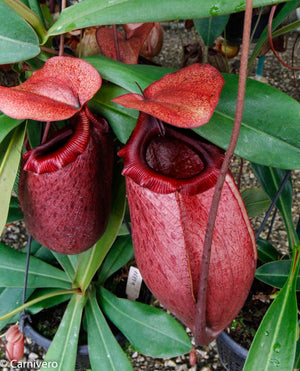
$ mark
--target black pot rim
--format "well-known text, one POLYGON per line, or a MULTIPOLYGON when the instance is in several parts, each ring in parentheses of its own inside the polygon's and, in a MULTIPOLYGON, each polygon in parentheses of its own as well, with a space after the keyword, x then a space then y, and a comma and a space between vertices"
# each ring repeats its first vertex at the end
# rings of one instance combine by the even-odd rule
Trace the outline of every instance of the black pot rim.
MULTIPOLYGON (((28 337, 45 350, 49 350, 48 349, 53 341, 49 339, 42 335, 33 328, 30 323, 30 317, 29 315, 25 322, 22 330, 23 334, 27 336, 28 337)), ((84 345, 79 345, 78 348, 77 354, 79 355, 88 356, 89 352, 88 347, 88 345, 82 344, 84 345)), ((126 342, 126 338, 121 332, 117 332, 119 333, 115 334, 115 338, 120 345, 122 346, 126 342)))
POLYGON ((224 331, 217 337, 216 342, 220 361, 224 367, 228 371, 241 371, 246 360, 248 354, 248 350, 240 345, 235 341, 224 331))
MULTIPOLYGON (((37 344, 43 348, 43 349, 48 350, 52 342, 53 341, 45 337, 39 333, 33 328, 29 322, 29 320, 27 320, 24 324, 23 330, 23 334, 30 338, 31 339, 37 344)), ((78 355, 88 355, 88 345, 79 345, 78 348, 78 355)))
POLYGON ((246 358, 248 354, 248 350, 239 344, 235 341, 224 331, 219 335, 218 339, 227 343, 242 357, 246 359, 246 358))

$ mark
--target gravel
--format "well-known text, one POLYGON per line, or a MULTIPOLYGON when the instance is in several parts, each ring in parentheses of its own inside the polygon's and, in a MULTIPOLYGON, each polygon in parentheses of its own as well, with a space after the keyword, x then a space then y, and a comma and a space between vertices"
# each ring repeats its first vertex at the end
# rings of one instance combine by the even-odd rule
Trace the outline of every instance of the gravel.
MULTIPOLYGON (((215 340, 207 346, 196 347, 197 362, 196 366, 191 367, 188 355, 184 355, 173 358, 163 359, 155 359, 142 355, 135 351, 129 349, 129 356, 136 371, 141 370, 190 371, 223 371, 224 369, 218 359, 215 340)), ((193 42, 198 38, 193 30, 185 30, 182 22, 164 23, 164 46, 162 51, 159 56, 153 60, 157 63, 168 67, 181 68, 183 57, 182 46, 193 42)), ((295 74, 281 65, 270 51, 265 58, 263 80, 267 83, 277 88, 295 98, 299 98, 299 71, 295 74), (298 81, 298 88, 295 88, 295 81, 298 81)), ((6 227, 0 241, 15 248, 20 248, 26 246, 26 233, 22 221, 6 227)), ((272 235, 272 240, 275 241, 276 247, 281 250, 286 251, 287 247, 286 240, 286 235, 281 218, 278 213, 274 225, 274 231, 272 235)), ((26 339, 24 360, 42 360, 44 355, 44 351, 29 339, 26 339)), ((294 194, 293 213, 295 220, 299 217, 300 193, 299 183, 300 177, 300 171, 294 171, 292 175, 295 190, 294 194)), ((241 179, 241 190, 254 186, 257 184, 249 163, 245 162, 241 179)), ((296 32, 289 37, 288 42, 287 51, 281 54, 282 58, 290 64, 291 52, 293 43, 297 36, 296 32)), ((239 173, 240 159, 234 158, 232 164, 232 171, 236 179, 239 173)), ((262 221, 262 217, 251 219, 255 231, 262 221)), ((233 70, 237 68, 238 64, 238 59, 231 61, 230 65, 233 70)), ((299 47, 298 54, 295 55, 295 65, 299 65, 299 47)), ((253 67, 249 76, 255 77, 256 66, 253 67)), ((193 343, 192 333, 186 329, 190 336, 193 343)), ((4 358, 0 350, 0 359, 4 358)), ((21 370, 30 370, 30 368, 25 368, 21 370)), ((9 369, 3 368, 4 371, 9 369)))

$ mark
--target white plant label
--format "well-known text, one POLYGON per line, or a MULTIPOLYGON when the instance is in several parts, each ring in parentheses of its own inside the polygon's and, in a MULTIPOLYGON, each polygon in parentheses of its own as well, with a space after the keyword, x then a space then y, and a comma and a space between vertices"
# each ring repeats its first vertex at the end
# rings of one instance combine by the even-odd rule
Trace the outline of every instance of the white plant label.
POLYGON ((142 281, 142 277, 138 268, 131 266, 129 270, 128 278, 126 288, 126 294, 129 300, 135 300, 139 297, 142 281))

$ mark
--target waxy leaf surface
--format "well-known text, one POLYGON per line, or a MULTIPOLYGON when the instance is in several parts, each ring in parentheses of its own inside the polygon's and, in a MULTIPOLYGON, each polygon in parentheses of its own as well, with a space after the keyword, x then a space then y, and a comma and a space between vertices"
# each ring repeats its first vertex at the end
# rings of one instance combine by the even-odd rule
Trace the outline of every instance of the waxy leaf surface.
POLYGON ((43 364, 40 370, 48 371, 55 370, 62 371, 75 369, 76 354, 82 315, 83 309, 87 298, 84 295, 74 294, 68 305, 56 334, 45 357, 45 361, 49 362, 48 367, 43 364), (56 363, 52 362, 56 360, 56 363))
POLYGON ((100 309, 94 292, 92 292, 87 302, 86 309, 86 315, 88 330, 88 340, 89 354, 91 365, 95 371, 99 370, 114 371, 134 371, 128 359, 111 330, 103 314, 100 309))
POLYGON ((29 59, 34 57, 40 53, 39 42, 37 35, 28 23, 6 4, 2 1, 0 1, 0 64, 6 64, 13 63, 29 59))
MULTIPOLYGON (((113 0, 85 0, 65 9, 61 14, 58 20, 48 31, 47 37, 59 34, 76 29, 97 25, 117 24, 145 22, 168 21, 166 20, 200 18, 237 12, 245 10, 245 1, 237 0, 217 2, 213 0, 204 1, 194 0, 185 1, 179 0, 113 0)), ((277 4, 279 0, 253 0, 253 6, 256 7, 271 4, 277 4)))

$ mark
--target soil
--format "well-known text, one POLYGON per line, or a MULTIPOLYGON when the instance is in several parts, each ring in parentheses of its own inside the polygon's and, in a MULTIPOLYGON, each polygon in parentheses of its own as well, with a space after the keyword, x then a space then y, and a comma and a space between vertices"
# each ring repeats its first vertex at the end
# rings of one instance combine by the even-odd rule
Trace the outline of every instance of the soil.
POLYGON ((237 316, 231 324, 226 330, 229 336, 239 344, 245 348, 249 349, 254 337, 257 330, 260 324, 272 301, 270 297, 276 290, 272 287, 263 283, 259 280, 255 279, 247 299, 243 307, 237 316))
MULTIPOLYGON (((51 340, 52 340, 60 324, 67 306, 67 301, 56 306, 49 308, 43 310, 31 317, 32 322, 31 324, 34 329, 43 336, 51 340)), ((122 298, 126 298, 126 288, 129 266, 133 266, 134 261, 131 261, 128 265, 122 268, 110 277, 104 286, 112 292, 114 292, 117 297, 122 298)), ((139 296, 135 301, 151 304, 153 298, 151 293, 143 281, 142 283, 139 296)), ((79 345, 87 344, 87 335, 85 330, 81 327, 79 339, 79 345)), ((121 332, 107 319, 114 334, 121 332)))

